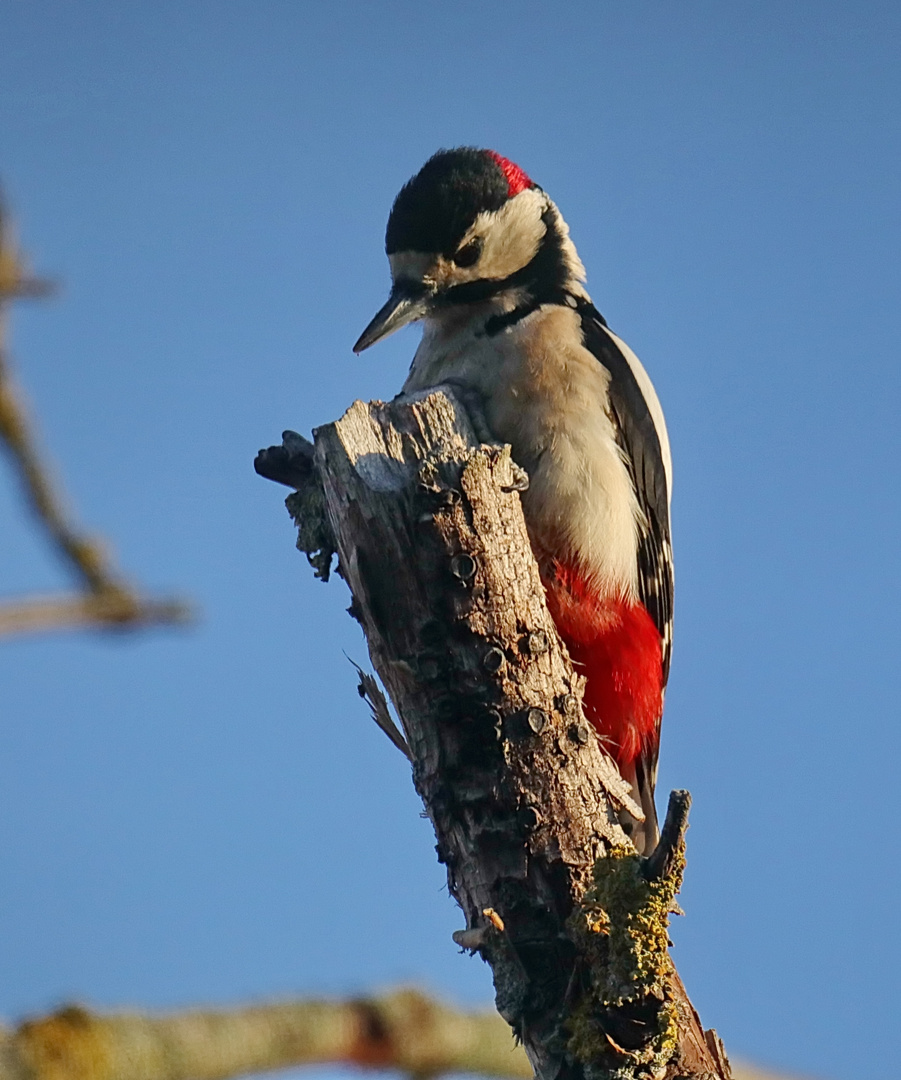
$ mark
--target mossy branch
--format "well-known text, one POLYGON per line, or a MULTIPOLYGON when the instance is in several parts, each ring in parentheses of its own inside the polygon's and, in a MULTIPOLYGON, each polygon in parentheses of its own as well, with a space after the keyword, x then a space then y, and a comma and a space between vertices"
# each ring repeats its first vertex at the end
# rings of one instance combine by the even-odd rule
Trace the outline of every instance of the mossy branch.
POLYGON ((651 858, 641 858, 631 845, 614 845, 594 865, 591 883, 569 921, 570 930, 586 963, 582 973, 584 990, 568 1021, 571 1051, 583 1061, 606 1061, 610 1077, 627 1078, 634 1075, 634 1067, 647 1067, 651 1075, 664 1073, 679 1044, 679 1014, 667 984, 673 971, 669 951, 668 923, 681 885, 685 864, 684 832, 687 826, 688 792, 678 791, 671 793, 669 811, 658 847, 651 858))
POLYGON ((412 1077, 436 1077, 449 1073, 474 1073, 523 1080, 532 1075, 523 1052, 513 1044, 508 1030, 495 1014, 462 1012, 450 1009, 417 992, 401 992, 351 1001, 309 1000, 225 1011, 193 1011, 158 1017, 137 1014, 101 1015, 74 1006, 42 1019, 26 1022, 0 1042, 0 1080, 217 1080, 296 1066, 328 1063, 350 1065, 370 1070, 398 1070, 412 1077))
MULTIPOLYGON (((47 1016, 25 1021, 13 1030, 0 1029, 0 1080, 236 1080, 243 1076, 306 1066, 329 1064, 350 1066, 369 1072, 399 1072, 415 1080, 454 1074, 476 1074, 508 1080, 526 1080, 533 1075, 525 1052, 512 1040, 508 1025, 494 1012, 469 1012, 451 1008, 417 991, 406 990, 345 1001, 310 999, 217 1010, 192 1010, 166 1015, 132 1013, 102 1014, 72 1005, 47 1016)), ((790 1080, 747 1067, 736 1069, 734 1080, 790 1080)))

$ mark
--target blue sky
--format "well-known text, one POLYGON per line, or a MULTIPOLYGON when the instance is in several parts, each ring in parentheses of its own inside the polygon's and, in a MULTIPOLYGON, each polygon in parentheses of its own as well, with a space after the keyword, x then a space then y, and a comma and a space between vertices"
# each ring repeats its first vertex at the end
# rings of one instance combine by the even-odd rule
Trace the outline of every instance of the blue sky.
MULTIPOLYGON (((367 718, 346 656, 366 662, 342 583, 318 584, 295 551, 281 491, 253 476, 252 456, 288 426, 304 432, 339 415, 354 398, 392 397, 401 384, 418 332, 410 329, 357 359, 350 346, 387 294, 384 225, 395 191, 438 146, 485 144, 518 161, 558 202, 586 264, 595 303, 646 363, 665 407, 675 458, 676 633, 659 787, 687 786, 695 794, 683 919, 674 927, 675 958, 698 1008, 735 1054, 840 1080, 881 1079, 895 1043, 897 986, 899 565, 898 183, 901 10, 891 3, 504 3, 131 2, 9 0, 0 13, 0 175, 33 264, 65 285, 53 304, 17 305, 11 341, 17 372, 80 519, 107 537, 122 565, 150 588, 189 595, 203 611, 195 629, 130 637, 82 635, 3 643, 0 656, 5 705, 0 733, 0 1014, 12 1019, 74 998, 103 1007, 230 1003, 290 994, 347 993, 413 980, 462 1003, 490 1002, 489 973, 450 942, 461 918, 447 894, 404 762, 367 718)), ((60 588, 67 581, 23 515, 9 476, 0 475, 3 593, 60 588)))

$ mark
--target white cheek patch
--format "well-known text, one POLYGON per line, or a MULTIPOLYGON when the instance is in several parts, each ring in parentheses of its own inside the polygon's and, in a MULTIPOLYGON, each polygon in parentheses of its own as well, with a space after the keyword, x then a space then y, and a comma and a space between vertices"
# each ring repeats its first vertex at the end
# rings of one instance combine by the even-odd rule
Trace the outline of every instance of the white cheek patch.
POLYGON ((481 257, 469 273, 469 279, 503 279, 527 265, 535 255, 546 232, 542 216, 548 205, 547 195, 535 189, 528 189, 511 198, 499 211, 480 213, 460 245, 465 245, 471 238, 480 237, 483 245, 481 257))
POLYGON ((584 270, 569 239, 565 223, 546 194, 536 189, 527 189, 510 199, 497 211, 485 211, 479 214, 458 245, 459 250, 475 238, 481 242, 482 250, 478 261, 471 267, 458 267, 453 260, 441 254, 404 251, 388 255, 393 280, 405 279, 425 282, 441 289, 478 280, 503 280, 527 265, 535 256, 547 231, 543 216, 549 211, 554 215, 556 226, 563 239, 563 253, 575 282, 584 280, 584 270))

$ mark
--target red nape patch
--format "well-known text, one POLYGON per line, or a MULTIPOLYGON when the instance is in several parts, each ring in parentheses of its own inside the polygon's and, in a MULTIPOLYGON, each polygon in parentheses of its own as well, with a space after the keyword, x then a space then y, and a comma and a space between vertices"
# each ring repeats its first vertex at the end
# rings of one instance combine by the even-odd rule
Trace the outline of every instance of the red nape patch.
POLYGON ((663 683, 661 638, 653 621, 642 604, 600 596, 574 568, 556 563, 553 569, 553 576, 544 580, 549 610, 578 670, 587 680, 584 701, 586 715, 621 768, 633 763, 644 748, 655 749, 659 738, 663 683))
POLYGON ((512 197, 529 188, 534 186, 528 175, 516 164, 493 151, 486 151, 487 155, 493 159, 502 170, 508 183, 508 196, 512 197))

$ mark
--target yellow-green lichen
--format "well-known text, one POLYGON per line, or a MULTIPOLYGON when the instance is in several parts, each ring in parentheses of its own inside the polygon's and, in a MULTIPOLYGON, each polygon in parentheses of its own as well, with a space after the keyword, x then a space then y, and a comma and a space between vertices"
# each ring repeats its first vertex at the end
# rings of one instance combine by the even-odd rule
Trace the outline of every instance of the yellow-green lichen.
POLYGON ((568 925, 579 954, 586 959, 586 991, 569 1018, 569 1052, 599 1076, 615 1078, 622 1066, 622 1076, 652 1075, 670 1059, 677 1039, 676 1013, 667 991, 667 976, 671 969, 668 953, 668 922, 682 878, 685 854, 678 852, 671 872, 663 879, 649 881, 642 872, 643 860, 630 845, 613 846, 593 867, 592 883, 568 925))

